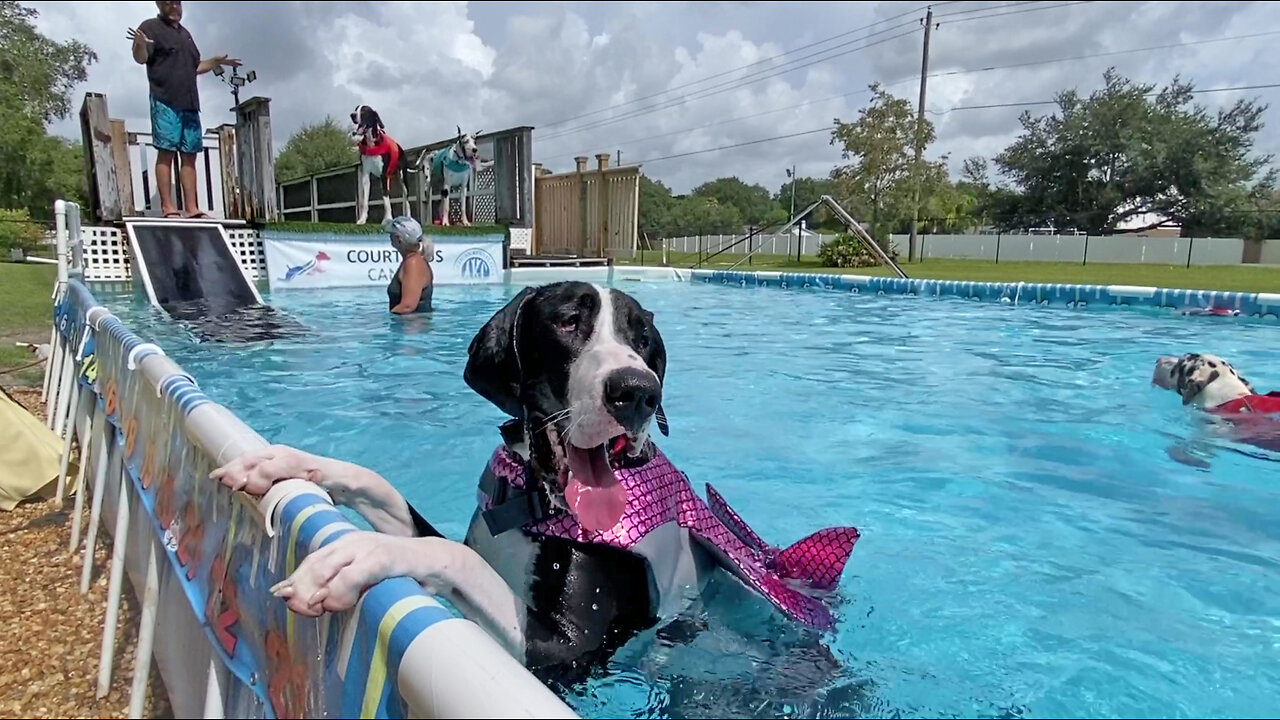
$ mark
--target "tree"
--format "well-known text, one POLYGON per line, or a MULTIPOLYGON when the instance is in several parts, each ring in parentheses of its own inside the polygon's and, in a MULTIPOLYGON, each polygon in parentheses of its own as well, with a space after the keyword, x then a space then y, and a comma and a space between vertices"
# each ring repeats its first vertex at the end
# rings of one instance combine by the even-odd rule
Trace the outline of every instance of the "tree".
MULTIPOLYGON (((915 177, 913 173, 917 122, 910 101, 890 95, 877 82, 870 85, 872 101, 860 111, 856 121, 846 123, 836 118, 830 143, 841 145, 843 158, 854 162, 833 169, 831 176, 841 194, 836 199, 846 206, 867 208, 873 236, 880 242, 887 242, 887 229, 911 219, 915 177)), ((922 159, 920 173, 922 203, 928 200, 930 190, 941 185, 939 178, 946 180, 946 170, 943 162, 931 162, 922 159)), ((925 148, 935 140, 935 129, 927 119, 919 125, 922 144, 925 148)))
POLYGON ((40 34, 33 23, 40 13, 11 0, 2 0, 0 4, 0 92, 17 99, 21 107, 44 124, 67 116, 70 111, 70 93, 73 88, 87 79, 87 67, 98 59, 96 53, 80 41, 56 42, 40 34))
POLYGON ((651 240, 666 237, 665 231, 668 226, 673 199, 669 188, 659 181, 655 181, 642 174, 639 179, 638 208, 638 229, 651 240))
POLYGON ((720 205, 727 205, 735 207, 745 223, 757 225, 774 209, 774 201, 767 189, 759 185, 749 185, 736 177, 724 177, 704 183, 693 190, 692 195, 716 200, 720 205))
POLYGON ((292 135, 278 154, 276 161, 276 176, 278 180, 289 180, 326 170, 358 163, 359 157, 346 132, 332 116, 326 116, 323 121, 305 125, 292 135))
MULTIPOLYGON (((836 196, 838 191, 833 181, 829 178, 800 177, 782 184, 775 197, 776 204, 781 207, 784 222, 790 218, 791 196, 792 183, 795 185, 795 212, 800 212, 824 195, 836 196)), ((806 219, 806 227, 812 229, 836 229, 844 227, 825 206, 817 209, 806 219)))
POLYGON ((1034 118, 1028 111, 1021 116, 1022 134, 994 160, 1003 174, 1012 180, 1022 196, 1013 213, 1019 224, 1051 223, 1060 228, 1076 227, 1093 234, 1107 234, 1133 218, 1156 216, 1147 228, 1172 219, 1187 229, 1219 225, 1235 206, 1274 185, 1274 170, 1260 174, 1272 157, 1250 155, 1266 106, 1242 99, 1212 115, 1203 107, 1191 104, 1194 86, 1176 76, 1169 85, 1155 93, 1155 84, 1134 83, 1109 69, 1104 74, 1104 87, 1083 98, 1074 89, 1058 93, 1056 112, 1034 118))
POLYGON ((723 204, 712 198, 691 195, 674 198, 664 231, 664 237, 716 234, 732 234, 739 233, 745 225, 737 208, 732 205, 723 204))
POLYGON ((16 2, 5 0, 0 2, 0 116, 5 120, 0 125, 0 208, 26 209, 34 217, 48 217, 53 201, 59 197, 82 202, 87 195, 79 145, 48 134, 47 125, 54 120, 66 117, 71 111, 70 90, 86 79, 88 65, 97 61, 97 55, 86 45, 78 41, 56 42, 40 34, 33 23, 39 13, 16 2))

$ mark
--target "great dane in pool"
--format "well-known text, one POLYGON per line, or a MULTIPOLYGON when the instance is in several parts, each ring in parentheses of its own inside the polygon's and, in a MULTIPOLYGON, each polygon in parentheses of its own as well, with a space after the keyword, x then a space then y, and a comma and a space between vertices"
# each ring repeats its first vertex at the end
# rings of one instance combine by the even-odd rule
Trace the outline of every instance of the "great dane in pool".
POLYGON ((357 465, 279 445, 238 459, 213 472, 227 486, 261 496, 278 480, 302 477, 366 517, 376 532, 352 532, 307 557, 292 575, 272 589, 296 613, 312 616, 353 607, 363 589, 387 577, 408 576, 454 604, 548 682, 569 685, 597 670, 636 637, 723 653, 729 666, 748 657, 770 664, 769 679, 757 678, 753 662, 735 677, 701 680, 708 667, 682 668, 672 685, 685 714, 713 699, 705 685, 737 693, 754 705, 826 703, 825 692, 844 693, 854 686, 831 688, 843 669, 817 635, 834 627, 833 592, 859 535, 853 527, 826 528, 783 550, 766 544, 709 484, 705 501, 655 445, 650 430, 669 431, 662 403, 667 356, 652 314, 624 292, 579 282, 563 282, 523 290, 482 327, 470 344, 464 378, 471 388, 511 418, 500 427, 501 441, 480 476, 480 497, 464 542, 446 539, 381 476, 357 465), (735 608, 700 613, 712 595, 730 599, 735 608))
MULTIPOLYGON (((1280 390, 1259 395, 1252 385, 1230 362, 1216 355, 1204 353, 1187 353, 1180 356, 1165 356, 1157 359, 1152 377, 1152 385, 1178 393, 1183 405, 1195 407, 1205 414, 1206 425, 1223 438, 1280 454, 1280 390)), ((1195 449, 1202 455, 1210 454, 1209 446, 1201 442, 1175 444, 1167 453, 1177 461, 1204 470, 1209 464, 1189 451, 1195 449)))

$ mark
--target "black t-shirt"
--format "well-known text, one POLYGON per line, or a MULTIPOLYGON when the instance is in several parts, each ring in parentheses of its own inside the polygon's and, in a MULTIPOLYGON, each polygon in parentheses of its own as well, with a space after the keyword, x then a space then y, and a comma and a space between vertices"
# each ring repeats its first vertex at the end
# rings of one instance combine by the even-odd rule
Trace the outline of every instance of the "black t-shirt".
POLYGON ((153 42, 150 56, 146 64, 151 95, 175 110, 199 110, 200 106, 197 86, 197 71, 200 61, 199 50, 193 38, 186 28, 161 17, 154 17, 143 22, 138 28, 153 42))

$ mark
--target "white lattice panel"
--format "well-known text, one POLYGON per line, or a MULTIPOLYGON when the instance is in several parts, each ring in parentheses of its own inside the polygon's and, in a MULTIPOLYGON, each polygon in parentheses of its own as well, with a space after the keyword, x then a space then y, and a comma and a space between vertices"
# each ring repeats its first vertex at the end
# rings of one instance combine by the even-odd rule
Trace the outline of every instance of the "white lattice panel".
MULTIPOLYGON (((81 227, 85 246, 85 279, 89 281, 127 281, 131 279, 131 272, 127 237, 122 228, 108 227, 81 227)), ((227 229, 229 243, 239 265, 255 280, 266 275, 265 256, 261 240, 256 230, 244 228, 227 229)))
POLYGON ((82 227, 81 231, 84 245, 85 279, 91 281, 128 281, 130 277, 130 267, 127 243, 122 229, 113 227, 82 227))
POLYGON ((510 248, 521 250, 528 252, 531 247, 532 229, 528 228, 509 228, 510 236, 510 248))
POLYGON ((261 238, 256 230, 244 228, 231 228, 226 231, 231 249, 241 267, 255 280, 266 276, 266 268, 265 255, 261 238))

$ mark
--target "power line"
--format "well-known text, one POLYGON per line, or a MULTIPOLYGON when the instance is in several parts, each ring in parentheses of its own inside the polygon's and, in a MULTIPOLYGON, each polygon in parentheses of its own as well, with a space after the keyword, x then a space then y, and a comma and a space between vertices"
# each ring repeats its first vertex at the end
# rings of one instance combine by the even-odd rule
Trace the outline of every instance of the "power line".
MULTIPOLYGON (((894 36, 782 70, 751 79, 741 78, 717 85, 706 89, 723 88, 707 93, 703 91, 667 101, 665 105, 661 104, 552 133, 541 140, 548 141, 628 120, 680 105, 691 100, 700 100, 811 66, 913 34, 912 30, 894 36)), ((966 21, 983 19, 1090 3, 1095 0, 1080 0, 1049 5, 1039 3, 1036 7, 1008 12, 986 14, 962 19, 966 21)), ((881 30, 859 39, 835 47, 841 47, 916 23, 908 22, 881 30)), ((783 66, 832 51, 834 47, 787 62, 783 66)))
POLYGON ((1005 3, 1000 5, 989 5, 981 6, 964 10, 955 10, 947 13, 943 13, 936 16, 937 19, 994 10, 1004 9, 1031 4, 1038 4, 1043 0, 1024 0, 1020 2, 1005 3))
POLYGON ((663 161, 748 146, 755 145, 825 132, 833 131, 834 125, 806 131, 776 136, 711 148, 646 159, 638 161, 634 164, 639 165, 650 164, 663 161))
MULTIPOLYGON (((1091 4, 1097 0, 1077 0, 1073 2, 1065 2, 1052 5, 1044 5, 1040 3, 1036 3, 1037 7, 1014 10, 1009 12, 995 13, 980 16, 963 18, 950 21, 950 24, 952 24, 988 18, 1019 14, 1025 13, 1084 4, 1091 4)), ((938 19, 964 13, 963 11, 940 16, 938 19)), ((968 12, 976 12, 976 9, 968 12)), ((1016 3, 1019 4, 1028 4, 1026 3, 1016 3)))
MULTIPOLYGON (((914 28, 901 33, 787 69, 778 68, 773 72, 752 78, 741 78, 718 84, 690 94, 662 101, 658 104, 636 110, 614 117, 591 122, 553 133, 542 139, 545 141, 576 134, 589 130, 647 115, 658 111, 675 107, 692 100, 699 100, 721 94, 830 60, 864 50, 915 33, 914 28)), ((916 23, 910 22, 888 28, 858 39, 853 42, 862 42, 876 35, 897 30, 916 23)), ((807 59, 826 51, 822 51, 782 64, 785 65, 807 59)))
MULTIPOLYGON (((1208 44, 1246 40, 1269 36, 1280 35, 1280 29, 1257 33, 1126 49, 1045 59, 970 69, 946 71, 928 74, 929 79, 987 72, 999 70, 1082 60, 1208 44)), ((802 108, 860 95, 871 94, 869 88, 807 101, 801 106, 791 104, 751 114, 733 117, 701 125, 623 141, 616 144, 623 146, 649 141, 778 113, 792 111, 802 108)), ((886 83, 885 88, 916 81, 917 77, 910 76, 886 83)))
POLYGON ((1258 38, 1280 34, 1280 30, 1273 30, 1263 32, 1209 39, 1118 50, 1008 64, 967 70, 957 70, 931 74, 929 78, 942 77, 983 72, 1001 69, 1012 69, 1077 60, 1081 60, 1160 50, 1258 38))
MULTIPOLYGON (((894 20, 923 11, 926 7, 922 6, 917 8, 847 31, 744 65, 733 68, 673 87, 665 89, 657 93, 601 108, 553 122, 540 124, 539 127, 554 127, 568 122, 658 97, 677 90, 700 84, 709 80, 770 62, 803 50, 809 49, 894 20)), ((941 6, 953 4, 961 0, 949 0, 932 5, 941 6)))
MULTIPOLYGON (((959 111, 1022 107, 1057 104, 1058 100, 1029 101, 965 106, 959 106, 944 110, 927 110, 931 115, 944 115, 959 111)), ((1265 89, 1280 88, 1280 83, 1270 83, 1268 84, 1261 84, 1194 90, 1187 91, 1191 95, 1236 91, 1265 89)), ((1144 93, 1142 97, 1158 97, 1159 92, 1144 93)))
MULTIPOLYGON (((633 164, 640 165, 749 146, 810 135, 835 130, 835 125, 805 131, 775 136, 727 145, 641 160, 633 164)), ((960 110, 968 110, 1053 104, 1057 102, 1056 100, 1044 100, 974 106, 962 106, 943 111, 927 111, 936 114, 944 114, 960 110)), ((1258 89, 1280 88, 1280 83, 1263 84, 1194 90, 1189 91, 1189 95, 1258 89)), ((1153 97, 1160 93, 1147 93, 1144 97, 1153 97)))

